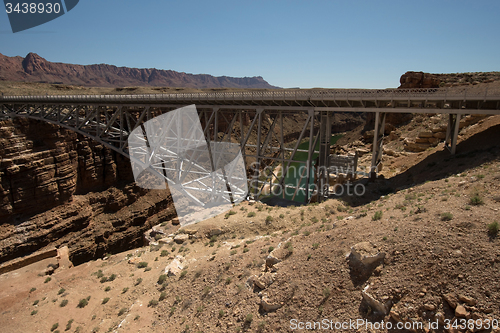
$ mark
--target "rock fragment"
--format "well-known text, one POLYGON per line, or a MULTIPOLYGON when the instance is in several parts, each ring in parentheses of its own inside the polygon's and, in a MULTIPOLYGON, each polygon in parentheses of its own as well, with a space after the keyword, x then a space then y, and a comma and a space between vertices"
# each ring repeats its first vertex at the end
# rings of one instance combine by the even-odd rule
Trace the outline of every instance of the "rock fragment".
POLYGON ((174 237, 174 241, 179 244, 181 244, 188 240, 189 239, 189 235, 185 234, 179 234, 174 237))
POLYGON ((377 300, 370 294, 368 292, 369 285, 368 285, 363 289, 362 293, 362 297, 370 307, 371 307, 373 311, 378 313, 384 315, 384 316, 388 314, 390 309, 390 301, 385 304, 377 300))
POLYGON ((349 260, 354 264, 361 264, 365 266, 378 265, 382 263, 385 257, 385 253, 379 251, 374 245, 369 242, 363 242, 355 245, 351 248, 351 252, 349 256, 349 260))
POLYGON ((455 310, 455 316, 458 318, 466 318, 468 315, 468 313, 465 308, 461 305, 457 305, 456 309, 455 310))
POLYGON ((165 269, 165 273, 169 276, 176 276, 180 275, 181 272, 184 267, 183 266, 184 258, 181 256, 176 256, 169 265, 167 265, 165 269))

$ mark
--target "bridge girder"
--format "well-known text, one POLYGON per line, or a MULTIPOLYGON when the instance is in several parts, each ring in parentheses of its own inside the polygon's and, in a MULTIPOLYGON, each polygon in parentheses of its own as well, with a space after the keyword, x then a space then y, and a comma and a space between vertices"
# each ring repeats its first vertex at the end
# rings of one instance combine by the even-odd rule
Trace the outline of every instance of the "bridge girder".
MULTIPOLYGON (((394 90, 294 90, 157 95, 67 96, 0 96, 0 112, 3 116, 31 118, 56 124, 86 136, 129 158, 127 137, 135 128, 161 114, 191 104, 195 103, 208 141, 240 143, 247 168, 254 167, 250 175, 253 193, 270 192, 275 183, 286 189, 284 182, 294 163, 302 163, 294 159, 296 153, 307 153, 306 169, 308 174, 312 167, 314 154, 319 154, 318 166, 325 166, 329 154, 330 120, 333 112, 376 112, 376 117, 371 170, 374 176, 381 159, 385 117, 386 113, 437 113, 450 114, 446 143, 453 155, 455 151, 461 114, 500 114, 500 95, 479 91, 435 89, 394 90), (286 135, 283 129, 283 118, 290 114, 301 115, 303 122, 296 130, 296 144, 286 144, 286 135), (299 144, 306 140, 310 141, 308 149, 299 149, 299 144), (282 165, 279 175, 271 166, 282 165), (315 149, 317 141, 321 143, 319 150, 315 149), (252 132, 256 137, 256 142, 252 141, 252 132)), ((304 172, 298 175, 300 180, 294 191, 294 197, 299 189, 306 193, 305 198, 309 199, 310 181, 304 172), (304 178, 306 184, 300 185, 304 178)), ((316 176, 320 201, 326 176, 324 172, 320 171, 316 176)))

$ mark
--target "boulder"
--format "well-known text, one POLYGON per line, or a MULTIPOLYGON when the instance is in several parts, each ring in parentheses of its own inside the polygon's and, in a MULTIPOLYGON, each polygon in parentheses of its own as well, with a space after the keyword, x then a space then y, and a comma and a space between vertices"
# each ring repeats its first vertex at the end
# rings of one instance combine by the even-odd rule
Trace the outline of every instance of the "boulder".
POLYGON ((453 310, 457 307, 458 301, 455 295, 450 293, 443 295, 443 298, 453 310))
POLYGON ((265 262, 266 266, 267 267, 271 268, 272 267, 276 264, 282 261, 282 260, 276 257, 271 254, 269 254, 266 258, 265 262))
POLYGON ((477 301, 471 297, 470 297, 463 295, 459 295, 458 298, 461 301, 465 303, 470 306, 475 306, 477 303, 477 301))
POLYGON ((389 302, 385 304, 377 300, 370 294, 368 292, 369 285, 368 285, 363 289, 362 294, 362 296, 365 301, 370 307, 373 311, 385 316, 389 313, 391 305, 389 300, 389 302))
POLYGON ((370 131, 366 131, 363 135, 363 139, 366 140, 372 140, 374 136, 374 130, 368 130, 370 131))
POLYGON ((378 251, 378 250, 374 245, 369 242, 364 242, 356 244, 352 247, 350 252, 349 259, 352 264, 361 264, 364 266, 373 266, 373 265, 377 266, 383 263, 386 254, 378 251))
POLYGON ((64 269, 73 267, 73 263, 70 261, 69 256, 69 249, 67 246, 63 246, 57 250, 57 254, 56 258, 58 261, 59 268, 64 269))
POLYGON ((181 229, 180 232, 185 233, 183 234, 193 235, 197 233, 197 230, 195 229, 183 228, 185 229, 181 229))
POLYGON ((455 316, 458 318, 466 318, 468 315, 468 313, 466 309, 461 305, 457 305, 457 307, 455 309, 455 316))
POLYGON ((187 234, 179 234, 174 237, 174 241, 179 244, 181 244, 188 240, 189 239, 189 235, 187 234))
POLYGON ((209 231, 209 235, 210 237, 212 236, 216 236, 221 234, 224 232, 220 229, 218 228, 214 228, 209 231))
POLYGON ((173 238, 169 237, 164 237, 166 238, 162 238, 158 240, 158 243, 161 244, 166 244, 166 245, 170 244, 174 241, 173 238))
POLYGON ((137 257, 136 257, 134 257, 128 260, 129 265, 130 264, 135 265, 140 264, 138 263, 142 261, 141 258, 137 257))
POLYGON ((165 270, 165 274, 169 276, 179 276, 183 268, 184 268, 182 263, 184 262, 184 258, 181 256, 177 256, 166 266, 165 270))
POLYGON ((258 277, 254 275, 252 279, 254 285, 261 289, 265 289, 269 287, 274 281, 274 277, 276 273, 265 272, 258 276, 258 277))
POLYGON ((272 303, 267 296, 263 296, 261 299, 261 305, 262 309, 266 312, 271 312, 275 311, 281 307, 281 304, 276 303, 272 303))
POLYGON ((360 157, 365 155, 371 152, 369 151, 371 150, 369 150, 365 148, 359 148, 356 150, 358 154, 359 157, 360 155, 360 157))

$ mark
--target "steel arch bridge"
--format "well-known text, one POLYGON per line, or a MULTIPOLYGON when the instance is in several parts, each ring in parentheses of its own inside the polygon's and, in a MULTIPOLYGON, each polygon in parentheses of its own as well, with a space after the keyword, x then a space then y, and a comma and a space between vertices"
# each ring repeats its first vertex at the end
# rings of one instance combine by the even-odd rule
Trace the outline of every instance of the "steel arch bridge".
MULTIPOLYGON (((0 96, 0 114, 6 117, 25 117, 56 124, 91 138, 126 157, 131 158, 127 139, 135 129, 157 116, 187 105, 195 104, 197 109, 207 142, 224 142, 240 144, 247 169, 254 165, 251 177, 252 189, 261 189, 270 178, 275 177, 282 187, 293 162, 301 162, 293 159, 297 152, 307 153, 307 168, 311 171, 315 154, 319 155, 317 165, 318 199, 322 199, 328 175, 323 167, 328 168, 330 158, 329 145, 332 116, 335 112, 375 112, 375 122, 371 169, 372 177, 381 159, 386 113, 440 113, 449 115, 448 128, 445 142, 451 153, 455 154, 460 117, 466 114, 500 114, 500 93, 472 87, 468 89, 464 88, 366 90, 354 89, 304 89, 260 91, 198 93, 134 95, 81 95, 39 96, 0 96), (299 115, 303 122, 297 125, 297 136, 294 144, 287 144, 285 139, 287 135, 283 129, 283 118, 290 115, 299 115), (274 162, 282 165, 281 175, 276 175, 271 172, 263 178, 261 172, 263 167, 274 162), (308 149, 299 149, 299 144, 307 139, 309 143, 308 149), (256 136, 256 140, 252 139, 252 132, 256 136), (319 141, 319 150, 315 149, 319 141)), ((306 202, 310 197, 310 177, 306 177, 306 186, 301 188, 305 193, 306 202)))

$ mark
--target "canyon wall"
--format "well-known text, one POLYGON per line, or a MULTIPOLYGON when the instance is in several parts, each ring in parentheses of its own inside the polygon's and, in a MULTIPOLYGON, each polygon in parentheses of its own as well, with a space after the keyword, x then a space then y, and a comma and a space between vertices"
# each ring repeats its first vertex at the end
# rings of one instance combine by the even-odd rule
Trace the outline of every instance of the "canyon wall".
POLYGON ((68 245, 73 259, 77 264, 100 256, 107 252, 117 252, 142 245, 142 234, 154 223, 160 223, 175 216, 168 191, 146 191, 135 186, 129 160, 94 141, 58 126, 44 122, 22 118, 1 120, 0 128, 0 262, 28 254, 48 246, 68 245))

